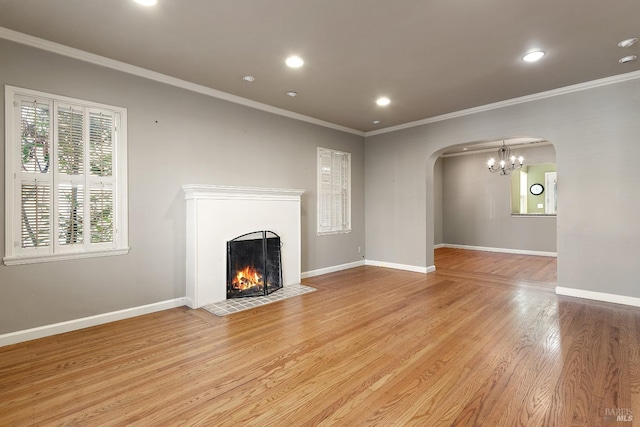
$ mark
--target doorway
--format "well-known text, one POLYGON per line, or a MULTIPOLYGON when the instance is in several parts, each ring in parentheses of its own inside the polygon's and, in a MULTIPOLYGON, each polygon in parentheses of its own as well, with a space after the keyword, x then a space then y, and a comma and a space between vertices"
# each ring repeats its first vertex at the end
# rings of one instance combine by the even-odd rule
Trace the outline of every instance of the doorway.
MULTIPOLYGON (((433 168, 434 220, 434 248, 439 251, 433 255, 436 271, 442 267, 437 264, 443 260, 441 248, 451 248, 465 250, 464 257, 468 263, 474 256, 469 251, 497 253, 552 258, 538 260, 546 265, 552 265, 553 275, 548 274, 544 280, 556 275, 557 237, 557 218, 555 214, 557 205, 557 172, 546 176, 533 167, 530 179, 522 179, 527 173, 528 165, 536 165, 556 162, 555 149, 550 142, 532 138, 527 141, 515 141, 505 139, 516 157, 523 155, 524 167, 512 171, 521 179, 511 180, 511 175, 502 176, 488 172, 487 160, 495 156, 503 140, 473 144, 460 144, 446 148, 435 154, 437 159, 433 168), (545 209, 528 209, 518 195, 523 194, 521 186, 525 185, 528 193, 531 179, 538 183, 544 183, 545 209), (492 142, 496 147, 489 147, 492 142)), ((539 197, 534 208, 540 205, 544 199, 539 197)), ((482 270, 480 263, 478 272, 482 270)))

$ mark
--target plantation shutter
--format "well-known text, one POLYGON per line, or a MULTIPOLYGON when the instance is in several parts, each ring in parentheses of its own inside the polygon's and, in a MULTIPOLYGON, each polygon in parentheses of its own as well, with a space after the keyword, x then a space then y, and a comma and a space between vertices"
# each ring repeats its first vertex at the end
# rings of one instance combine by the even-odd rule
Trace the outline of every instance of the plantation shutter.
POLYGON ((80 245, 84 243, 85 167, 86 163, 85 156, 85 113, 84 108, 68 105, 58 105, 56 111, 57 122, 56 131, 57 138, 56 151, 57 164, 55 181, 57 182, 55 199, 57 203, 57 226, 58 246, 80 245))
POLYGON ((320 163, 320 169, 319 210, 319 232, 329 232, 332 228, 332 214, 331 210, 332 194, 332 176, 331 172, 332 168, 332 159, 331 152, 327 150, 322 150, 319 155, 320 163))
POLYGON ((35 179, 33 184, 23 182, 21 186, 21 246, 24 248, 29 248, 48 247, 51 243, 51 226, 50 222, 51 204, 50 184, 46 183, 39 183, 35 179))
POLYGON ((112 177, 113 167, 113 145, 114 123, 114 116, 94 111, 90 113, 90 148, 89 146, 91 168, 91 175, 102 177, 112 177))
POLYGON ((342 230, 342 190, 342 155, 339 153, 332 153, 332 163, 331 172, 332 176, 331 185, 331 193, 332 197, 331 202, 332 230, 342 230))
POLYGON ((350 154, 328 149, 318 148, 318 165, 319 171, 318 182, 318 233, 344 232, 350 230, 350 154))
POLYGON ((51 117, 52 103, 46 100, 20 97, 14 102, 14 107, 19 110, 16 115, 20 117, 20 175, 15 177, 21 182, 19 194, 20 200, 20 247, 25 248, 43 248, 47 249, 51 244, 52 212, 51 170, 52 150, 52 122, 51 117))
POLYGON ((116 133, 116 115, 112 112, 45 99, 16 95, 14 106, 20 125, 20 172, 16 174, 19 211, 16 218, 20 217, 16 246, 21 248, 23 254, 87 251, 90 246, 113 247, 116 241, 115 210, 114 144, 116 133))
POLYGON ((124 254, 128 253, 127 222, 126 109, 73 98, 64 97, 5 85, 6 111, 5 222, 5 266, 51 261, 124 254))
POLYGON ((58 245, 67 245, 80 244, 84 242, 84 186, 80 184, 60 184, 58 187, 58 245))
POLYGON ((90 215, 91 243, 107 243, 114 241, 114 215, 113 192, 113 188, 93 187, 90 191, 90 215))
POLYGON ((89 116, 89 128, 90 176, 91 186, 89 200, 90 232, 92 244, 105 244, 114 242, 115 238, 114 197, 114 190, 113 169, 115 121, 113 116, 100 111, 90 111, 89 116))
POLYGON ((84 110, 71 107, 59 107, 57 112, 58 122, 58 172, 68 175, 82 175, 84 171, 84 110))
POLYGON ((341 178, 340 182, 341 202, 341 225, 343 230, 351 229, 350 218, 350 155, 341 154, 341 163, 340 161, 341 170, 340 174, 341 178))

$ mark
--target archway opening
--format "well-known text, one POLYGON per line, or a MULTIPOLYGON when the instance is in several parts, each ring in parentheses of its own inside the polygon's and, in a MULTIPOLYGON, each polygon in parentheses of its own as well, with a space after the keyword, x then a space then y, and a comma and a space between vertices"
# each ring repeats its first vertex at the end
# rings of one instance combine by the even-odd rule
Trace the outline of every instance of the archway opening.
POLYGON ((452 145, 440 150, 432 156, 433 168, 434 263, 437 271, 445 266, 442 254, 463 251, 479 251, 474 256, 478 257, 483 252, 493 253, 491 262, 497 262, 492 269, 481 263, 475 268, 479 271, 497 271, 502 264, 506 268, 517 268, 509 274, 533 281, 539 280, 555 286, 557 282, 557 187, 549 183, 557 183, 557 166, 555 149, 551 142, 543 138, 529 137, 507 137, 452 145), (497 159, 499 148, 505 144, 516 158, 515 170, 508 170, 504 173, 490 173, 487 162, 491 158, 497 159), (525 159, 521 168, 517 159, 521 155, 525 159), (517 267, 506 267, 510 263, 522 263, 517 267), (498 263, 499 254, 505 254, 498 263))

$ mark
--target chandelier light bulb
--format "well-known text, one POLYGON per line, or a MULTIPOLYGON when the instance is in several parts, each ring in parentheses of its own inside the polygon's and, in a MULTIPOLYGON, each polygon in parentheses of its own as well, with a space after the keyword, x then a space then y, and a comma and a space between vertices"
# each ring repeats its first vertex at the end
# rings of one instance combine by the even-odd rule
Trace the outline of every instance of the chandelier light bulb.
POLYGON ((507 175, 523 166, 524 158, 521 156, 517 157, 510 154, 510 148, 506 146, 505 142, 503 140, 503 145, 498 149, 499 167, 494 167, 495 163, 495 159, 491 158, 487 163, 489 171, 493 173, 497 172, 501 175, 507 175), (516 159, 518 160, 519 164, 516 164, 516 159))

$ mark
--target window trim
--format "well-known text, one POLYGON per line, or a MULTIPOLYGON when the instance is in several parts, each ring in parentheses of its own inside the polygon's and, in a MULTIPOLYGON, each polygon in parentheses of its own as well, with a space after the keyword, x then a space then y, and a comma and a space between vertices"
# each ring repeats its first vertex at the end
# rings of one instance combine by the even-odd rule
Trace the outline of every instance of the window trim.
POLYGON ((352 223, 351 206, 352 202, 351 179, 351 153, 338 150, 325 148, 321 147, 317 147, 317 231, 317 235, 320 236, 327 235, 346 234, 352 232, 352 223), (322 154, 327 153, 345 155, 347 159, 347 170, 348 170, 346 179, 347 193, 347 210, 348 224, 346 229, 332 229, 326 231, 322 230, 322 201, 322 154))
MULTIPOLYGON (((119 107, 7 85, 5 86, 5 251, 3 261, 6 266, 65 260, 70 260, 126 254, 129 252, 128 241, 127 146, 127 109, 119 107), (113 178, 115 195, 114 200, 114 221, 115 235, 112 247, 107 248, 100 244, 91 245, 90 243, 74 249, 68 248, 57 250, 55 227, 51 229, 51 243, 45 251, 30 251, 44 253, 20 253, 20 234, 19 229, 21 222, 17 212, 21 202, 21 197, 18 182, 21 182, 21 172, 19 150, 20 116, 15 114, 14 100, 20 96, 44 99, 51 103, 80 105, 88 110, 93 109, 108 110, 117 116, 117 133, 114 139, 113 178)), ((51 178, 47 180, 54 190, 53 174, 58 173, 53 169, 51 178)), ((51 116, 52 123, 55 119, 52 109, 51 116)), ((88 189, 86 199, 89 200, 88 189)), ((54 139, 54 133, 50 138, 54 139)))

